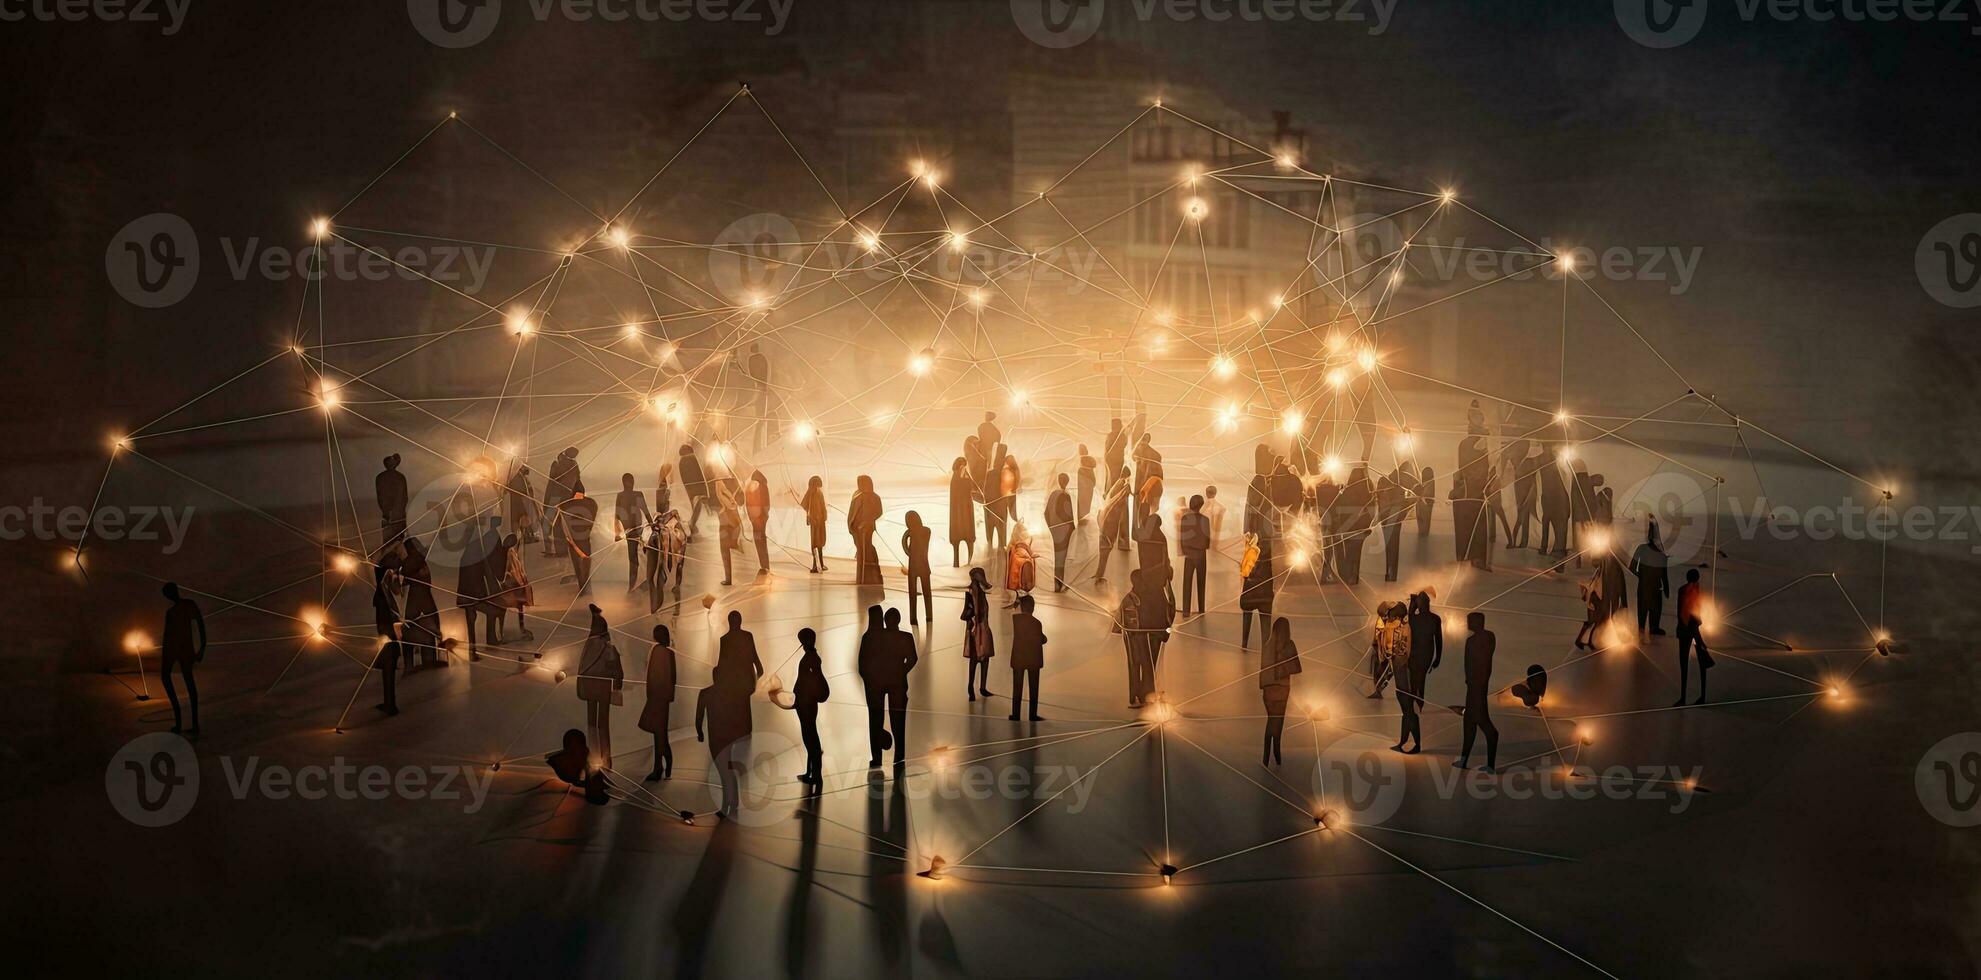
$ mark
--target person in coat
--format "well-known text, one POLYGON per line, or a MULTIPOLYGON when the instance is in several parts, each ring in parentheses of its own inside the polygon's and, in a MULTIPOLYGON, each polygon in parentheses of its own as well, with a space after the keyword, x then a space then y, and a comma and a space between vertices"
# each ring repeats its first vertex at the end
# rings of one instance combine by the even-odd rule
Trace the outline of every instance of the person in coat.
POLYGON ((1101 507, 1098 551, 1098 564, 1094 584, 1105 584, 1107 566, 1112 550, 1125 549, 1130 529, 1128 522, 1130 515, 1130 475, 1125 467, 1120 469, 1101 507))
POLYGON ((793 690, 793 706, 800 724, 801 736, 806 752, 806 770, 796 778, 810 787, 815 795, 823 785, 823 751, 817 721, 819 707, 830 697, 830 688, 822 668, 822 660, 816 647, 816 632, 807 626, 798 632, 802 653, 798 668, 798 675, 793 690))
POLYGON ((669 736, 671 708, 676 696, 677 673, 675 653, 671 645, 671 637, 667 626, 658 623, 652 630, 653 645, 650 650, 646 672, 646 698, 637 726, 652 735, 654 740, 653 770, 644 779, 650 782, 671 777, 673 758, 669 736))
POLYGON ((1186 617, 1190 614, 1193 585, 1199 611, 1208 611, 1205 593, 1208 554, 1212 548, 1212 522, 1204 513, 1205 499, 1202 495, 1193 495, 1187 502, 1186 509, 1178 525, 1178 544, 1183 563, 1181 594, 1182 615, 1186 617))
POLYGON ((722 586, 732 585, 733 569, 733 552, 740 550, 743 515, 740 489, 731 477, 723 477, 713 481, 719 529, 718 546, 723 567, 722 586))
POLYGON ((1248 574, 1243 576, 1239 601, 1241 616, 1241 648, 1248 648, 1253 615, 1257 613, 1262 644, 1268 639, 1270 618, 1272 614, 1276 588, 1276 574, 1274 566, 1274 539, 1268 535, 1259 535, 1257 539, 1258 556, 1248 574))
POLYGON ((758 577, 768 576, 770 572, 767 528, 770 515, 770 491, 767 478, 760 470, 754 470, 745 488, 744 501, 759 562, 758 577))
POLYGON ((466 638, 468 642, 471 661, 478 661, 480 657, 475 624, 477 613, 484 614, 483 642, 492 645, 497 642, 495 617, 489 613, 488 597, 493 593, 496 582, 492 579, 488 562, 490 555, 486 538, 480 531, 480 521, 477 517, 470 526, 457 571, 455 602, 464 616, 466 638))
POLYGON ((1020 719, 1022 706, 1025 699, 1025 685, 1029 681, 1031 692, 1031 704, 1030 721, 1042 720, 1038 707, 1040 673, 1043 666, 1043 648, 1048 641, 1041 624, 1034 614, 1035 600, 1028 594, 1018 599, 1018 611, 1013 618, 1010 665, 1012 670, 1013 704, 1009 719, 1015 721, 1020 719))
POLYGON ((968 468, 969 464, 965 457, 957 457, 952 465, 949 492, 948 538, 952 546, 952 567, 960 567, 967 551, 967 558, 974 562, 974 545, 976 541, 976 512, 975 487, 968 468))
POLYGON ((699 530, 699 520, 705 507, 710 502, 708 477, 691 443, 685 443, 678 449, 679 471, 684 490, 690 501, 691 513, 687 522, 688 537, 691 542, 699 530))
POLYGON ((874 536, 884 511, 882 500, 875 491, 872 477, 860 474, 856 482, 857 488, 848 508, 848 529, 854 538, 857 560, 856 585, 877 586, 883 584, 874 536))
POLYGON ((827 504, 822 487, 822 477, 814 475, 809 480, 807 488, 800 502, 809 532, 808 546, 811 563, 810 572, 815 574, 827 570, 823 552, 826 540, 827 504))
POLYGON ((1067 488, 1069 480, 1068 474, 1061 473, 1056 476, 1056 488, 1047 496, 1044 517, 1054 547, 1054 593, 1065 591, 1064 578, 1073 535, 1077 526, 1076 513, 1072 497, 1067 488))
POLYGON ((567 447, 553 461, 547 474, 543 502, 543 511, 552 526, 545 530, 545 555, 555 557, 565 556, 568 545, 566 536, 557 525, 562 516, 559 507, 583 489, 576 447, 567 447))
POLYGON ((405 537, 407 524, 407 510, 409 499, 407 479, 398 468, 402 458, 395 452, 382 460, 383 470, 375 477, 375 494, 380 512, 383 537, 381 552, 389 551, 405 537))
POLYGON ((405 625, 404 637, 409 656, 416 654, 422 666, 447 666, 447 661, 439 656, 439 612, 432 588, 432 571, 425 546, 416 536, 405 540, 406 557, 399 570, 406 590, 403 614, 405 625))
POLYGON ((990 584, 987 575, 982 568, 972 568, 970 574, 961 616, 965 631, 964 651, 967 662, 966 689, 970 701, 975 701, 980 693, 987 698, 993 695, 988 688, 988 668, 996 650, 991 625, 992 606, 989 597, 990 584))
POLYGON ((1467 769, 1476 734, 1482 730, 1486 733, 1487 754, 1486 773, 1495 769, 1499 734, 1488 713, 1491 683, 1492 662, 1496 649, 1496 635, 1486 628, 1484 612, 1468 613, 1467 622, 1468 633, 1464 659, 1466 698, 1462 726, 1462 743, 1459 758, 1452 763, 1455 768, 1467 769))
POLYGON ((588 606, 591 616, 590 630, 580 658, 581 666, 576 686, 577 696, 587 704, 587 738, 599 758, 599 766, 604 769, 612 768, 610 708, 623 702, 624 673, 619 653, 610 638, 608 624, 596 604, 588 606))
POLYGON ((1076 526, 1086 526, 1091 514, 1097 485, 1098 471, 1098 460, 1090 454, 1086 444, 1079 444, 1076 455, 1077 471, 1075 484, 1077 497, 1075 504, 1076 526))
POLYGON ((1292 675, 1302 672, 1302 664, 1291 636, 1290 623, 1286 617, 1280 617, 1272 622, 1269 639, 1263 644, 1258 682, 1267 717, 1261 765, 1277 765, 1282 762, 1281 751, 1286 709, 1290 699, 1292 675))

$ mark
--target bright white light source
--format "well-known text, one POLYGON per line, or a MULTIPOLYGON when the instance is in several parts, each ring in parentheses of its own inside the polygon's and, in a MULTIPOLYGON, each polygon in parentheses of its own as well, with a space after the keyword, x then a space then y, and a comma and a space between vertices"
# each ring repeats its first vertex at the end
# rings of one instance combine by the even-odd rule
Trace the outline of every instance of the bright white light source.
POLYGON ((1281 425, 1283 431, 1289 435, 1299 433, 1304 425, 1304 414, 1294 409, 1288 409, 1282 414, 1281 425))

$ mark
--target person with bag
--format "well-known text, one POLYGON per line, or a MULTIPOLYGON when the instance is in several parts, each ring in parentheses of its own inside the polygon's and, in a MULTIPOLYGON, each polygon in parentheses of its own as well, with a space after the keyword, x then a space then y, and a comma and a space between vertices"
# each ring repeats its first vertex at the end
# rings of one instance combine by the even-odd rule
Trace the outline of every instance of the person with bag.
POLYGON ((800 723, 801 737, 806 753, 806 770, 796 778, 810 787, 813 794, 817 794, 823 786, 823 751, 817 721, 819 707, 830 697, 830 687, 822 668, 822 660, 816 646, 816 632, 808 627, 799 630, 798 637, 802 651, 797 678, 793 690, 793 707, 800 723))
POLYGON ((669 736, 670 709, 676 696, 677 675, 675 657, 668 626, 657 623, 652 630, 653 641, 646 671, 646 698, 637 726, 654 736, 654 767, 644 781, 653 782, 671 777, 673 758, 669 736))
POLYGON ((970 574, 970 582, 966 592, 961 618, 965 625, 965 653, 967 661, 966 690, 971 701, 975 701, 980 693, 986 698, 991 696, 988 686, 988 666, 995 653, 995 644, 990 624, 991 610, 988 594, 990 588, 987 575, 981 567, 972 567, 970 574))
POLYGON ((1245 558, 1241 561, 1242 585, 1239 603, 1241 614, 1241 649, 1248 647, 1254 611, 1258 614, 1262 647, 1268 638, 1270 619, 1274 604, 1276 581, 1271 538, 1254 533, 1249 535, 1245 558))
POLYGON ((1302 672, 1303 667, 1291 636, 1289 619, 1280 617, 1273 621, 1269 639, 1262 645, 1261 664, 1258 681, 1267 716, 1261 765, 1280 765, 1285 715, 1290 696, 1292 675, 1302 672))
POLYGON ((624 675, 619 653, 610 638, 608 625, 599 607, 594 604, 589 606, 591 617, 590 631, 580 658, 581 667, 576 686, 578 697, 587 703, 587 737, 599 756, 601 769, 610 769, 612 765, 610 721, 610 707, 623 703, 624 675))

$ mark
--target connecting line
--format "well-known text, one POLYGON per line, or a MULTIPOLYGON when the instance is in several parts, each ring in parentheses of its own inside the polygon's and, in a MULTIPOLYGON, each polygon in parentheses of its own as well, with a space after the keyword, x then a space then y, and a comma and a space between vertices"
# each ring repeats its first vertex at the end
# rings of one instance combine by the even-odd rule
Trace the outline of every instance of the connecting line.
POLYGON ((1311 819, 1313 815, 1309 807, 1303 804, 1296 803, 1282 796, 1278 792, 1251 778, 1186 736, 1179 733, 1178 738, 1242 778, 1311 819))
POLYGON ((1385 825, 1377 825, 1371 824, 1362 829, 1380 831, 1499 851, 1565 862, 1577 862, 1576 858, 1560 855, 1480 842, 1433 834, 1405 830, 1385 825))
POLYGON ((1618 980, 1615 975, 1463 890, 1350 829, 1344 828, 1343 832, 1392 858, 1405 866, 1523 931, 1600 974, 1618 980))
POLYGON ((1124 751, 1144 739, 1152 728, 1145 726, 1144 731, 1126 743, 1081 776, 1069 781, 1067 786, 1033 807, 1011 823, 971 849, 960 857, 957 863, 964 863, 973 855, 1057 799, 1075 786, 1086 780, 1093 778, 1101 769, 1124 751))
POLYGON ((1191 864, 1178 869, 1178 874, 1275 845, 1288 841, 1321 833, 1329 828, 1322 826, 1315 826, 1277 839, 1246 847, 1239 850, 1191 864))

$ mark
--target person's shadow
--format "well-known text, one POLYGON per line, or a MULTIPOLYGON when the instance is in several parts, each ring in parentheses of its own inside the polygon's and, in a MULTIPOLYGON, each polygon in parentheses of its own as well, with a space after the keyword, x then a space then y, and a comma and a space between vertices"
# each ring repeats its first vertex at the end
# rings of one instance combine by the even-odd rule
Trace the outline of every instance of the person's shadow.
MULTIPOLYGON (((906 892, 908 872, 903 858, 888 856, 870 846, 867 867, 873 901, 875 938, 885 963, 892 967, 898 964, 906 928, 906 892)), ((887 782, 877 773, 870 775, 867 787, 869 835, 898 845, 904 855, 907 845, 907 803, 903 781, 898 778, 887 782)))
POLYGON ((785 935, 786 972, 788 976, 800 976, 804 974, 807 960, 809 903, 816 872, 819 826, 816 801, 807 801, 798 811, 801 837, 797 873, 788 908, 785 935))
POLYGON ((717 820, 702 859, 678 906, 674 922, 677 950, 676 975, 697 976, 704 974, 709 937, 716 913, 733 868, 737 853, 739 829, 733 820, 717 820))

